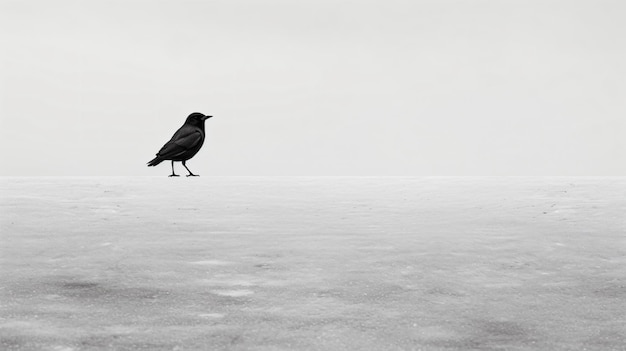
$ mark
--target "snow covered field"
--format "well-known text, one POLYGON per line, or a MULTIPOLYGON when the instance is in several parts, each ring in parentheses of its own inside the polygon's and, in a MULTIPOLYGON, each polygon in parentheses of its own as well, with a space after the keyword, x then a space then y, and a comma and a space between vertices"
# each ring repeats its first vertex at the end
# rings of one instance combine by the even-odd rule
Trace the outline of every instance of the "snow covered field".
POLYGON ((626 178, 316 178, 127 177, 121 178, 2 178, 0 185, 0 350, 90 350, 94 349, 147 350, 277 350, 626 350, 626 178))

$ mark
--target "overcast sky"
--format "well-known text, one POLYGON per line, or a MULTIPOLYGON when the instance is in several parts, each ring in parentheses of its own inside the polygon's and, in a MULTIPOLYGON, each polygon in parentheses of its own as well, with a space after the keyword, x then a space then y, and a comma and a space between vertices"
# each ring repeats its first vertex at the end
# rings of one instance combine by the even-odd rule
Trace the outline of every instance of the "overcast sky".
POLYGON ((168 175, 168 163, 149 169, 146 164, 192 111, 216 116, 207 121, 207 139, 202 150, 188 163, 193 172, 206 175, 626 175, 626 2, 622 0, 411 0, 348 0, 98 1, 0 0, 0 90, 2 175, 168 175))

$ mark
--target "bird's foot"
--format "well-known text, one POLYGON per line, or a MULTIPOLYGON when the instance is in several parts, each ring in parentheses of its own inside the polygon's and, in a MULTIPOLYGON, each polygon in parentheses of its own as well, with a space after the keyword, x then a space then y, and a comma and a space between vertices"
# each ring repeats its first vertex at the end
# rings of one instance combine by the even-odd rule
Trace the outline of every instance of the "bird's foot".
POLYGON ((167 177, 178 177, 180 176, 176 174, 172 174, 167 177))
POLYGON ((189 174, 185 176, 189 177, 191 176, 196 177, 200 175, 193 174, 189 174))

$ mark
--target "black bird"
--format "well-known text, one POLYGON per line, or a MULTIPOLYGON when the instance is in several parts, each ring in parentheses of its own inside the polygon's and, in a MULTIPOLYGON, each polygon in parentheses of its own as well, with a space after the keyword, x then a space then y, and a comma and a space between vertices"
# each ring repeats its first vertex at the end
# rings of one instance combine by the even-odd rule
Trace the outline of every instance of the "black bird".
POLYGON ((178 129, 171 138, 159 151, 156 155, 157 157, 147 163, 150 166, 155 166, 165 160, 172 160, 172 173, 170 177, 178 176, 174 171, 174 161, 182 161, 182 163, 189 173, 187 176, 198 176, 190 171, 186 165, 186 161, 190 159, 199 151, 203 144, 205 137, 205 120, 213 116, 206 116, 202 113, 194 112, 188 116, 183 126, 178 129))

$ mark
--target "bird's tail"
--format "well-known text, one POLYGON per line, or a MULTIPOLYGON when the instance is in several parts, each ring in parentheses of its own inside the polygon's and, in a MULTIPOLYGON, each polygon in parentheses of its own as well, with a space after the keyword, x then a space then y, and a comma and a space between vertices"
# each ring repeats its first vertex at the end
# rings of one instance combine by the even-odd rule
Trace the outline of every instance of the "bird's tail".
POLYGON ((149 166, 155 166, 162 162, 164 160, 158 156, 157 157, 153 159, 146 164, 149 166))

